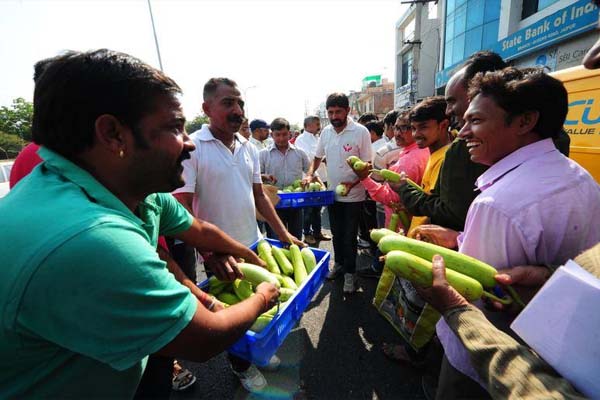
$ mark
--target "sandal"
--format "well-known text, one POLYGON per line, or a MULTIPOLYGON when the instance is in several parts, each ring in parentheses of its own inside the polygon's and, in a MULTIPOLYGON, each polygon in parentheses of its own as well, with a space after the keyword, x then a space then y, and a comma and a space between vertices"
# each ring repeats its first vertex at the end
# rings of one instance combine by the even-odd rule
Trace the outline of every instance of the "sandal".
POLYGON ((424 361, 420 360, 421 361, 414 360, 406 350, 402 344, 396 344, 382 343, 382 351, 386 357, 394 361, 402 363, 407 363, 412 366, 416 368, 424 366, 424 361))
POLYGON ((180 366, 178 362, 174 360, 173 370, 172 389, 176 391, 182 391, 192 386, 196 382, 196 378, 191 371, 180 366))

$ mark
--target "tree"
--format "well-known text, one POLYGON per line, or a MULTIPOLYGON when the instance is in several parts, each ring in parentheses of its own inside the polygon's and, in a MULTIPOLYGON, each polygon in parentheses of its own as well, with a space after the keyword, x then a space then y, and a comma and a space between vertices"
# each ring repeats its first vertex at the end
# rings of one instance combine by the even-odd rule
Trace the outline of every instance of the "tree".
POLYGON ((13 100, 11 107, 4 106, 0 107, 0 130, 6 134, 17 135, 18 137, 27 141, 31 141, 31 129, 33 114, 33 104, 22 98, 17 98, 13 100))
POLYGON ((187 133, 191 133, 200 129, 202 129, 201 128, 203 124, 207 124, 209 123, 209 119, 206 115, 202 114, 200 114, 190 121, 187 122, 185 126, 187 133))
POLYGON ((21 138, 16 135, 12 134, 8 134, 0 131, 0 159, 15 158, 24 146, 26 144, 21 138))

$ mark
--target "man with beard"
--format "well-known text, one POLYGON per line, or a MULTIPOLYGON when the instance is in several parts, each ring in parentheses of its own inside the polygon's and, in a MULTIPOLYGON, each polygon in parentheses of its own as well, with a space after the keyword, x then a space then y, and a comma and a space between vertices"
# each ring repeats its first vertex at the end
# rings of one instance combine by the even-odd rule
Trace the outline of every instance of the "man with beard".
MULTIPOLYGON (((0 306, 4 323, 0 330, 0 398, 132 398, 144 370, 148 354, 155 353, 198 361, 208 360, 238 340, 260 314, 271 307, 279 293, 273 285, 260 285, 256 295, 235 306, 213 313, 214 303, 204 303, 172 276, 183 274, 174 264, 170 273, 155 251, 159 234, 170 234, 201 249, 260 261, 252 252, 211 224, 195 220, 168 192, 182 185, 181 163, 194 148, 184 129, 185 120, 179 99, 180 87, 161 72, 128 55, 107 50, 84 53, 70 52, 42 62, 44 66, 35 84, 32 132, 43 161, 0 202, 0 251, 5 262, 0 270, 0 306)), ((240 276, 234 258, 225 256, 227 263, 218 273, 230 270, 229 280, 240 276)))
MULTIPOLYGON (((256 210, 258 210, 272 229, 282 241, 305 246, 302 242, 288 232, 278 216, 271 202, 264 192, 262 186, 259 156, 256 147, 242 136, 238 132, 244 116, 244 103, 235 82, 227 78, 212 78, 204 85, 202 106, 204 114, 210 118, 210 123, 190 135, 196 149, 190 153, 191 158, 183 162, 183 177, 186 184, 173 192, 175 196, 196 218, 213 223, 226 233, 246 246, 250 246, 261 238, 256 221, 256 210)), ((267 383, 260 371, 250 363, 236 357, 230 356, 234 373, 239 377, 242 384, 248 391, 257 391, 265 387, 267 383)), ((269 366, 275 368, 280 362, 275 356, 269 366)))
POLYGON ((314 173, 320 165, 323 158, 327 158, 327 171, 330 187, 335 189, 338 184, 346 186, 347 195, 336 194, 335 202, 328 207, 333 240, 335 262, 328 274, 328 279, 335 279, 340 273, 344 271, 344 293, 353 293, 356 289, 355 280, 358 226, 362 206, 366 196, 365 190, 346 161, 349 156, 356 156, 365 161, 372 161, 372 150, 370 136, 368 130, 348 117, 350 111, 348 97, 342 93, 334 93, 328 96, 326 103, 327 114, 331 124, 324 128, 319 139, 315 155, 305 179, 305 183, 309 182, 314 173))

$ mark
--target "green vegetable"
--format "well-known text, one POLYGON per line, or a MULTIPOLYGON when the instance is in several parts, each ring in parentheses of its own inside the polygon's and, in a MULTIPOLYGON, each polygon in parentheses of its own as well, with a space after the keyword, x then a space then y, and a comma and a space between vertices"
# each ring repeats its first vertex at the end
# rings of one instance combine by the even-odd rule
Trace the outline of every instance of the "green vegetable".
POLYGON ((228 292, 222 292, 217 295, 217 299, 222 302, 226 304, 231 305, 239 303, 241 301, 235 294, 228 292))
POLYGON ((236 279, 233 283, 233 289, 237 297, 242 300, 248 298, 254 294, 252 288, 252 284, 246 280, 236 279))
POLYGON ((302 256, 306 270, 307 273, 310 274, 317 264, 315 255, 311 249, 307 247, 303 247, 300 252, 302 256))
POLYGON ((249 281, 253 286, 253 287, 257 287, 260 283, 264 282, 268 282, 274 285, 279 288, 280 286, 279 282, 274 275, 264 268, 252 264, 246 263, 239 263, 238 261, 237 265, 243 274, 245 280, 249 281))
POLYGON ((282 287, 291 289, 296 290, 298 287, 295 282, 291 277, 283 275, 281 275, 283 283, 282 282, 282 287))
POLYGON ((359 157, 355 156, 350 156, 345 160, 349 163, 353 165, 357 162, 362 160, 359 157))
POLYGON ((446 267, 450 269, 471 277, 477 280, 486 288, 493 287, 497 284, 495 277, 497 270, 492 266, 467 255, 434 244, 416 240, 400 235, 387 235, 380 240, 378 246, 381 251, 386 254, 393 250, 401 250, 420 257, 426 260, 431 260, 435 254, 441 255, 445 261, 446 267))
POLYGON ((280 248, 280 249, 289 261, 291 262, 291 255, 289 250, 284 248, 280 248))
MULTIPOLYGON (((412 254, 397 250, 392 250, 385 257, 385 266, 391 270, 397 275, 418 285, 424 287, 430 287, 433 281, 432 270, 432 263, 412 254)), ((446 270, 446 276, 448 283, 470 302, 479 299, 483 294, 483 288, 481 284, 474 279, 452 270, 446 270)))
POLYGON ((281 287, 280 292, 279 300, 283 302, 287 301, 290 298, 295 294, 295 290, 288 288, 282 288, 281 287))
POLYGON ((379 229, 372 229, 370 232, 370 237, 375 243, 379 243, 381 239, 385 236, 390 235, 399 235, 399 233, 390 230, 386 228, 381 228, 379 229))
POLYGON ((353 164, 353 169, 357 171, 361 171, 368 167, 368 164, 365 162, 361 160, 359 160, 353 164))
POLYGON ((400 219, 400 217, 398 213, 392 213, 390 217, 390 220, 388 225, 388 229, 394 232, 397 232, 398 230, 398 223, 400 219))
POLYGON ((337 194, 340 196, 347 196, 348 192, 348 189, 346 185, 342 184, 338 184, 335 189, 336 194, 337 194))
POLYGON ((289 247, 292 258, 292 262, 294 274, 294 281, 299 287, 307 277, 307 272, 300 250, 298 246, 293 244, 289 247))
POLYGON ((260 315, 254 323, 250 328, 250 330, 256 333, 260 332, 272 321, 273 317, 269 317, 268 315, 260 315))
POLYGON ((293 272, 293 267, 291 263, 284 254, 281 250, 280 248, 274 246, 273 248, 272 246, 272 251, 273 255, 277 262, 283 274, 288 275, 292 275, 294 271, 293 272))
POLYGON ((271 247, 266 240, 262 240, 257 244, 257 249, 259 257, 266 263, 269 271, 274 274, 280 274, 281 272, 274 257, 272 253, 271 247))
MULTIPOLYGON (((432 268, 432 263, 412 254, 398 250, 392 250, 385 257, 385 266, 391 270, 397 275, 423 287, 430 287, 433 281, 432 268)), ((466 275, 460 273, 451 269, 446 269, 446 279, 450 285, 469 301, 473 301, 482 297, 486 297, 504 304, 511 304, 512 300, 508 298, 501 299, 494 295, 484 290, 480 282, 466 275)))
POLYGON ((211 276, 208 280, 209 288, 208 290, 211 295, 215 296, 222 292, 226 290, 230 284, 230 282, 221 281, 216 278, 215 276, 211 276))

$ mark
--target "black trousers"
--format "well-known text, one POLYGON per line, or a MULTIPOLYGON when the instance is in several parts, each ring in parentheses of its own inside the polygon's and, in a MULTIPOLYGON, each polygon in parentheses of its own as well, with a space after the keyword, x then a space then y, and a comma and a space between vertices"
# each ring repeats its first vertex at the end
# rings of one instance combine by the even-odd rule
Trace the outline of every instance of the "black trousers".
POLYGON ((345 273, 355 273, 356 269, 357 243, 357 238, 358 228, 363 202, 339 202, 335 201, 333 204, 328 206, 334 252, 335 256, 335 262, 342 265, 345 273))

